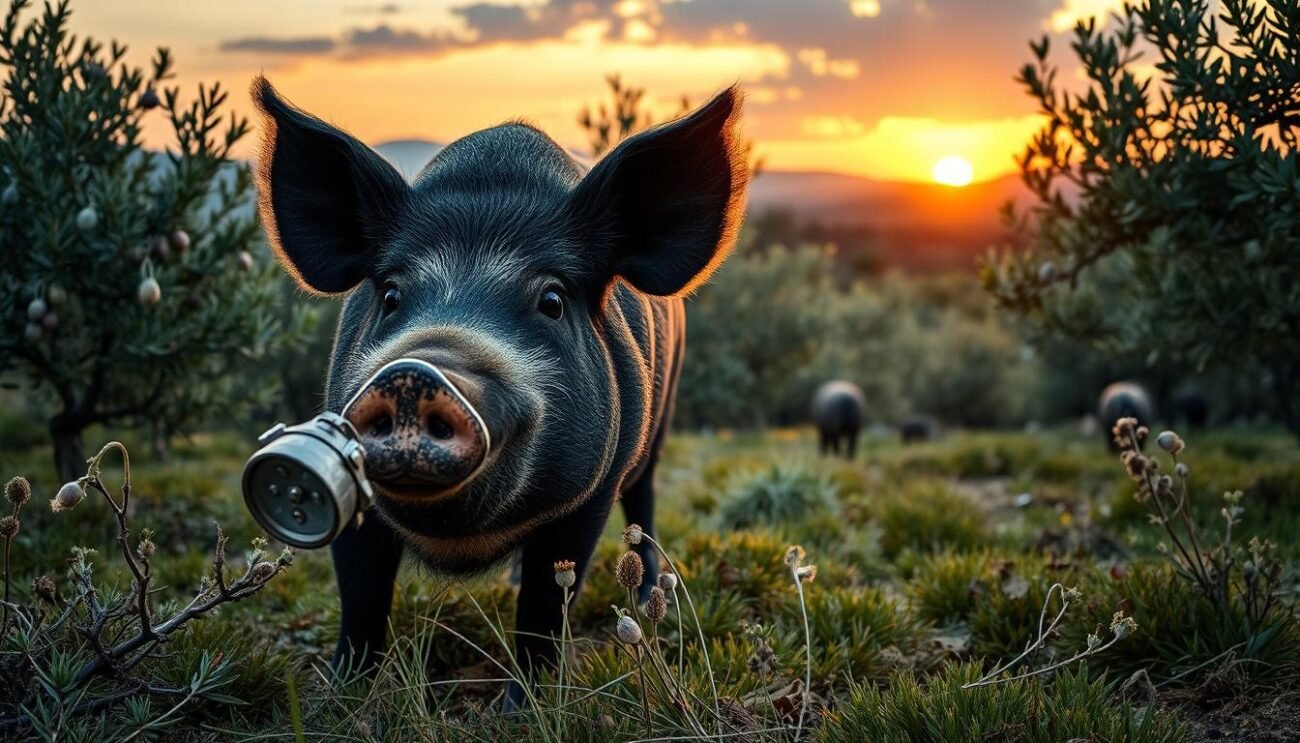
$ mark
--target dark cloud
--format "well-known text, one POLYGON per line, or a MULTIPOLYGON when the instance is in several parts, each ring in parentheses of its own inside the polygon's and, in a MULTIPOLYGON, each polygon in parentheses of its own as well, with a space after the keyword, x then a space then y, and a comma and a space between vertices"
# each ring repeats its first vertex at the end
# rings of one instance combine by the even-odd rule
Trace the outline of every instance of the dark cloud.
POLYGON ((345 9, 347 12, 359 14, 382 15, 394 15, 403 12, 403 6, 396 3, 381 3, 383 4, 351 6, 345 9))
MULTIPOLYGON (((1042 32, 1044 20, 1060 0, 1003 0, 995 3, 966 0, 881 0, 877 3, 859 1, 857 15, 850 0, 641 0, 635 4, 610 0, 547 0, 541 4, 478 0, 450 9, 458 21, 456 29, 399 28, 386 24, 344 31, 336 41, 325 38, 284 39, 262 38, 236 40, 222 45, 225 50, 312 54, 333 51, 346 58, 388 55, 438 55, 454 49, 501 43, 523 44, 559 39, 578 25, 596 20, 608 24, 608 38, 623 39, 625 32, 642 44, 678 43, 705 46, 721 42, 770 45, 781 49, 790 59, 789 72, 762 82, 782 90, 798 89, 800 110, 810 116, 851 113, 867 126, 886 113, 896 116, 928 116, 959 120, 987 118, 1025 107, 1022 93, 1009 81, 1027 57, 1026 41, 1042 32)), ((765 136, 796 135, 799 121, 787 118, 784 131, 764 131, 765 136)), ((775 104, 785 99, 768 97, 775 104)))
POLYGON ((442 32, 423 33, 407 29, 396 29, 386 24, 381 24, 369 29, 355 28, 345 34, 345 45, 350 56, 367 56, 386 53, 430 53, 442 51, 452 47, 461 45, 461 42, 442 32))
POLYGON ((277 37, 257 36, 229 40, 222 42, 219 47, 221 51, 269 54, 298 55, 324 54, 333 51, 336 46, 336 41, 328 37, 277 37))
POLYGON ((591 20, 612 19, 614 2, 610 0, 595 2, 588 0, 551 0, 540 6, 503 5, 495 3, 479 2, 453 8, 451 13, 464 19, 467 26, 475 34, 477 43, 494 43, 506 41, 538 41, 559 38, 569 29, 584 21, 591 20))

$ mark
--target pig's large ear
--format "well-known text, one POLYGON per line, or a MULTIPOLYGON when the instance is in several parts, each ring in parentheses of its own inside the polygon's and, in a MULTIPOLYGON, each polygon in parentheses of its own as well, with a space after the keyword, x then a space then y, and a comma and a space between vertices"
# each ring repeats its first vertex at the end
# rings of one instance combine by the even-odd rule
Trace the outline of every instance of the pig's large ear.
POLYGON ((629 138, 598 162, 573 191, 570 204, 590 246, 599 246, 599 254, 590 257, 606 279, 618 274, 642 292, 664 296, 685 294, 704 282, 731 251, 741 222, 749 171, 745 149, 738 132, 741 97, 739 89, 733 86, 690 115, 629 138))
POLYGON ((300 110, 283 100, 264 77, 259 76, 252 85, 252 98, 263 116, 265 134, 258 165, 259 207, 269 242, 283 265, 305 289, 328 294, 343 292, 355 287, 369 271, 385 229, 407 197, 410 188, 397 171, 372 150, 345 133, 300 110))

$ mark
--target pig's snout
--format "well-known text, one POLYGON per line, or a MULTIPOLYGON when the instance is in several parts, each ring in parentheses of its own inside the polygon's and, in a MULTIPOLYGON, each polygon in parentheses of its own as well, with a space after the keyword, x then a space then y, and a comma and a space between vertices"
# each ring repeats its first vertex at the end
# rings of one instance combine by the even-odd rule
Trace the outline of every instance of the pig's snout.
POLYGON ((435 498, 452 492, 475 475, 486 459, 490 446, 488 429, 477 410, 441 370, 429 363, 418 359, 400 359, 386 365, 368 381, 345 408, 344 415, 356 429, 365 450, 365 465, 368 476, 389 495, 414 498, 435 498))

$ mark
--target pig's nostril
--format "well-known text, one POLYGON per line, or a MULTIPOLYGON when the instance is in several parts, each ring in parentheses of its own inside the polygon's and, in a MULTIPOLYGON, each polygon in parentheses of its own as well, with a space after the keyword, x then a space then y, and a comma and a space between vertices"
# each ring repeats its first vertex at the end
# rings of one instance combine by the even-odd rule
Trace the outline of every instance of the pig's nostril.
POLYGON ((454 428, 438 415, 430 415, 427 420, 427 428, 429 432, 435 439, 444 440, 453 438, 455 434, 454 428))
POLYGON ((369 435, 378 438, 385 438, 392 434, 394 427, 394 420, 392 416, 388 414, 383 414, 374 420, 368 430, 369 435))

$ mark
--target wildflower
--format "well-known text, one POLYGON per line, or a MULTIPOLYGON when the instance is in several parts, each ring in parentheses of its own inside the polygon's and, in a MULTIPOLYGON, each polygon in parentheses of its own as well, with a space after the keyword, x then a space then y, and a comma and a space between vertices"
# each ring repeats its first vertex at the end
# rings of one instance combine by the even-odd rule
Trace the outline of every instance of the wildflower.
POLYGON ((784 563, 791 568, 797 567, 801 565, 806 555, 804 548, 799 545, 793 545, 788 548, 784 557, 784 563))
POLYGON ((252 549, 257 552, 264 552, 268 546, 268 541, 265 537, 260 536, 252 538, 251 543, 252 549))
POLYGON ((137 553, 140 558, 147 561, 154 555, 156 547, 152 540, 152 531, 148 529, 144 529, 141 533, 141 538, 137 547, 137 553))
POLYGON ((1225 492, 1223 497, 1225 502, 1232 506, 1238 506, 1244 496, 1243 491, 1231 491, 1229 492, 1225 492))
POLYGON ((43 575, 33 579, 32 587, 32 593, 39 598, 49 603, 55 603, 57 600, 57 590, 54 581, 47 575, 43 575))
POLYGON ((1124 615, 1123 611, 1118 611, 1114 613, 1110 627, 1110 630, 1117 639, 1122 639, 1127 636, 1133 634, 1139 628, 1136 622, 1132 617, 1124 615))
POLYGON ((620 612, 620 615, 616 625, 616 634, 619 640, 628 645, 636 645, 640 644, 643 638, 641 629, 635 619, 628 615, 620 612))
POLYGON ((678 581, 677 576, 673 573, 664 571, 659 575, 657 581, 658 587, 662 589, 665 593, 670 593, 674 592, 678 581))
POLYGON ((630 590, 638 588, 641 584, 644 576, 644 566, 639 554, 634 551, 629 550, 620 557, 616 566, 616 579, 620 586, 630 590))
POLYGON ((285 546, 277 558, 276 563, 278 567, 283 568, 292 565, 295 557, 295 554, 292 548, 285 546))
POLYGON ((1090 633, 1087 637, 1087 650, 1092 651, 1101 644, 1101 638, 1095 633, 1090 633))
POLYGON ((1177 454, 1185 448, 1185 443, 1178 434, 1170 430, 1162 431, 1157 437, 1156 440, 1157 445, 1163 450, 1172 454, 1177 454))
POLYGON ((85 493, 79 481, 70 481, 62 486, 50 503, 51 509, 54 513, 58 513, 69 510, 79 504, 85 498, 85 493))
POLYGON ((1187 464, 1180 462, 1175 467, 1175 474, 1181 479, 1186 479, 1190 473, 1190 469, 1187 464))
POLYGON ((1166 496, 1171 495, 1173 491, 1173 481, 1171 477, 1167 475, 1161 475, 1157 482, 1157 493, 1166 496))
POLYGON ((750 672, 758 676, 761 680, 765 681, 773 674, 777 667, 778 657, 771 646, 770 642, 764 637, 756 637, 754 642, 755 647, 748 659, 747 664, 750 672))
POLYGON ((1127 447, 1131 445, 1131 438, 1137 426, 1137 419, 1130 417, 1117 419, 1112 429, 1112 433, 1117 443, 1122 447, 1127 447))
POLYGON ((575 564, 573 561, 565 560, 554 562, 553 566, 555 575, 555 581, 557 585, 563 588, 570 588, 576 583, 575 564))
POLYGON ((1067 602, 1071 602, 1080 600, 1082 596, 1082 590, 1076 586, 1064 590, 1063 595, 1063 600, 1067 602))
POLYGON ((800 566, 795 569, 796 576, 803 582, 812 582, 815 580, 817 573, 817 569, 816 565, 809 565, 805 566, 800 566))
POLYGON ((10 539, 18 533, 19 529, 19 522, 17 518, 13 516, 6 516, 0 519, 0 537, 6 539, 10 539))
POLYGON ((25 477, 18 476, 11 479, 6 485, 5 490, 6 497, 15 507, 20 507, 30 500, 31 494, 31 487, 29 482, 25 477))
POLYGON ((633 545, 637 545, 641 543, 644 533, 640 525, 634 523, 627 526, 623 533, 623 540, 626 544, 633 545))
POLYGON ((660 587, 655 586, 651 588, 650 594, 645 606, 645 612, 647 617, 656 624, 662 621, 666 616, 668 607, 665 593, 660 587))
POLYGON ((1137 481, 1141 481, 1146 470, 1147 466, 1147 459, 1141 454, 1133 450, 1129 450, 1124 452, 1121 458, 1131 478, 1137 481))

